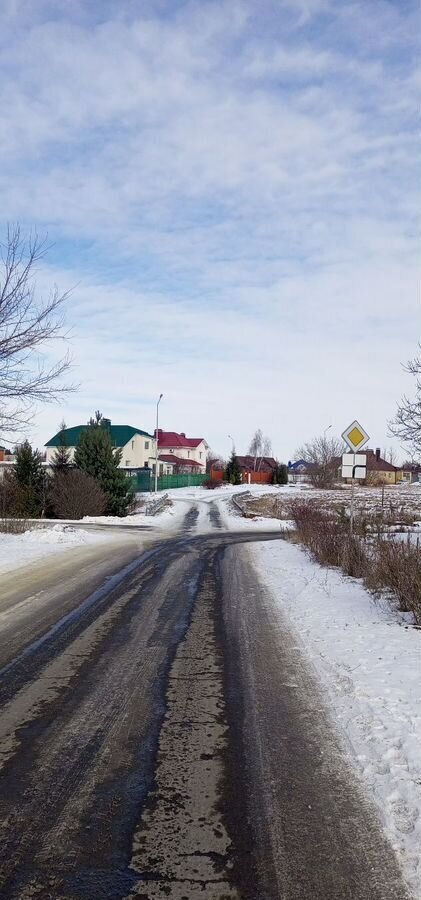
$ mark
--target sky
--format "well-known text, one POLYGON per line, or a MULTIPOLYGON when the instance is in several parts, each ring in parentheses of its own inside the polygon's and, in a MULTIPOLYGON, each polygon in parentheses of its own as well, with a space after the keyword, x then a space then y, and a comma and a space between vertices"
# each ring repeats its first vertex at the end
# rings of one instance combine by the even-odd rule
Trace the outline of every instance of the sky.
POLYGON ((401 395, 414 387, 402 365, 416 353, 420 332, 420 150, 417 113, 420 82, 420 21, 418 0, 206 0, 187 2, 179 0, 2 0, 0 7, 0 236, 11 221, 47 234, 52 247, 37 274, 37 295, 44 296, 54 284, 71 294, 65 308, 73 363, 70 379, 80 388, 58 404, 38 408, 28 436, 40 447, 57 431, 63 416, 68 426, 84 423, 97 408, 113 421, 153 431, 157 398, 161 392, 160 427, 204 438, 217 453, 229 454, 232 435, 237 451, 244 454, 257 427, 271 438, 274 454, 287 462, 300 444, 327 429, 339 434, 356 417, 370 434, 372 446, 400 446, 388 437, 387 427, 401 395))

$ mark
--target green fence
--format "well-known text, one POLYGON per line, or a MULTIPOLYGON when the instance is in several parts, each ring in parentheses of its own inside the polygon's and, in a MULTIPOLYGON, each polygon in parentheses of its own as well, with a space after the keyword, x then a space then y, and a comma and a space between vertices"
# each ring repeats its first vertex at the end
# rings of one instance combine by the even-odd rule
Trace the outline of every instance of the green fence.
MULTIPOLYGON (((158 478, 158 491, 167 490, 173 488, 179 488, 200 485, 210 477, 206 474, 182 474, 178 475, 163 475, 158 478)), ((154 491, 155 485, 155 479, 151 469, 144 469, 142 470, 134 470, 130 472, 130 476, 134 481, 136 492, 143 492, 154 491)))
MULTIPOLYGON (((173 488, 177 488, 202 485, 210 477, 206 474, 182 474, 178 475, 163 475, 158 478, 158 490, 167 490, 173 488)), ((154 489, 154 479, 152 476, 151 481, 151 488, 154 489)))

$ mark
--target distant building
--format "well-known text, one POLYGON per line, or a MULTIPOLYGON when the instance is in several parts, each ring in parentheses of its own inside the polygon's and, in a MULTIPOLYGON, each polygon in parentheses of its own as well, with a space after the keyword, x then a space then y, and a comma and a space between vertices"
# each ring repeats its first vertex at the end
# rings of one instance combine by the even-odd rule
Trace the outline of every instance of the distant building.
POLYGON ((237 454, 237 462, 243 473, 247 474, 254 472, 259 472, 268 474, 272 474, 277 465, 277 461, 273 457, 265 456, 261 456, 255 457, 251 455, 239 456, 237 454))
MULTIPOLYGON (((155 465, 155 437, 142 429, 127 425, 113 425, 110 420, 106 419, 102 421, 108 430, 114 447, 122 451, 120 468, 135 469, 147 467, 152 469, 155 465)), ((81 436, 88 426, 83 424, 62 430, 55 435, 45 444, 46 454, 46 461, 49 465, 54 458, 57 448, 64 443, 70 452, 70 458, 73 460, 76 447, 78 446, 81 436)))
POLYGON ((418 482, 421 481, 421 465, 414 463, 405 463, 401 468, 401 472, 402 476, 401 480, 408 483, 418 482))
POLYGON ((157 433, 158 441, 158 446, 159 460, 165 465, 174 464, 174 473, 181 474, 187 473, 198 474, 202 474, 206 472, 206 456, 209 448, 205 438, 188 438, 185 433, 169 432, 159 429, 157 433))
MULTIPOLYGON (((367 462, 367 471, 366 484, 376 485, 392 485, 402 481, 402 469, 394 465, 381 457, 380 447, 375 450, 365 448, 360 452, 366 456, 367 462)), ((337 462, 339 474, 341 470, 341 458, 337 457, 336 461, 337 462)), ((349 482, 350 478, 345 480, 349 482)))

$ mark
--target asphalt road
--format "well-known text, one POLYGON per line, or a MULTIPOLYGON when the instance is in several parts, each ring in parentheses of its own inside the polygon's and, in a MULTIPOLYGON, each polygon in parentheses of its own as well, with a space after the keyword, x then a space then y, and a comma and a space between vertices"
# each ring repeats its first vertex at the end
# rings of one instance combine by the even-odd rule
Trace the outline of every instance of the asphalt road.
POLYGON ((291 635, 252 569, 244 542, 277 538, 275 534, 224 533, 216 507, 208 507, 212 534, 195 535, 196 508, 187 511, 182 532, 170 540, 150 540, 145 553, 134 540, 87 552, 76 567, 70 556, 50 566, 31 567, 31 576, 3 579, 0 599, 0 898, 85 900, 133 898, 183 900, 276 900, 405 900, 408 896, 391 850, 376 818, 341 750, 319 688, 291 635))

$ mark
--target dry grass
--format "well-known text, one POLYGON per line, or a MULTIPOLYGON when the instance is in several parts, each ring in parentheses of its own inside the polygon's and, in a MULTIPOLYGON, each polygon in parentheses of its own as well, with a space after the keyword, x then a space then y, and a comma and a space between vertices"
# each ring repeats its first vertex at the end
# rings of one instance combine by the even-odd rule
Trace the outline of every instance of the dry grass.
POLYGON ((412 543, 409 535, 406 541, 402 541, 379 529, 376 515, 371 523, 367 516, 356 518, 354 534, 350 532, 349 519, 335 510, 318 510, 311 504, 296 499, 290 503, 290 513, 301 541, 320 564, 339 567, 349 576, 362 578, 367 588, 375 594, 388 596, 395 605, 397 601, 400 611, 412 613, 416 624, 421 625, 421 554, 418 542, 412 543))
POLYGON ((11 534, 21 534, 28 530, 33 526, 29 524, 26 520, 22 519, 14 518, 0 518, 0 533, 11 534))

